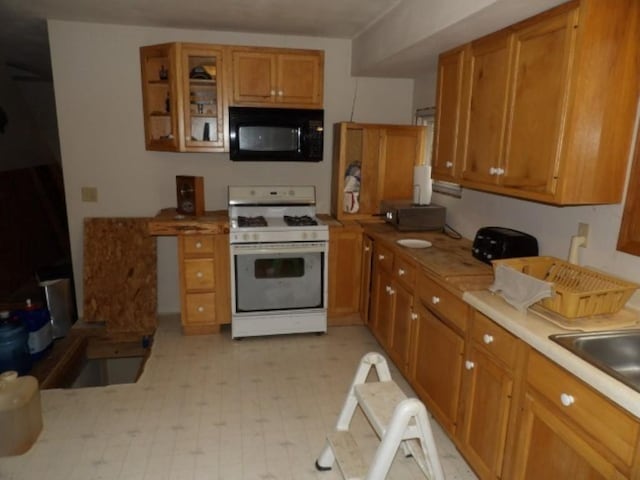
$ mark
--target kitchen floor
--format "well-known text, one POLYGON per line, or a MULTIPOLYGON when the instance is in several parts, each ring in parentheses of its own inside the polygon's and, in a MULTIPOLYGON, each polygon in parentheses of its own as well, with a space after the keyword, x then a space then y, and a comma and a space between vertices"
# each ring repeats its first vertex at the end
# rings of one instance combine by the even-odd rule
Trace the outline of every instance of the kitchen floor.
MULTIPOLYGON (((151 355, 140 380, 135 384, 68 390, 46 390, 42 392, 44 429, 34 447, 23 456, 0 458, 0 480, 24 480, 42 478, 49 480, 152 480, 306 480, 337 480, 342 478, 337 468, 326 472, 317 472, 314 463, 323 446, 326 434, 333 429, 360 358, 369 351, 382 351, 366 327, 332 327, 326 335, 299 335, 252 338, 232 342, 228 330, 213 336, 181 336, 178 316, 161 317, 151 355)), ((432 426, 447 480, 477 479, 438 425, 432 420, 432 426)), ((379 441, 359 410, 352 423, 352 429, 367 458, 373 455, 379 441)), ((388 478, 400 480, 424 479, 414 461, 398 454, 388 478)), ((411 389, 390 362, 392 376, 407 394, 414 395, 411 389)))

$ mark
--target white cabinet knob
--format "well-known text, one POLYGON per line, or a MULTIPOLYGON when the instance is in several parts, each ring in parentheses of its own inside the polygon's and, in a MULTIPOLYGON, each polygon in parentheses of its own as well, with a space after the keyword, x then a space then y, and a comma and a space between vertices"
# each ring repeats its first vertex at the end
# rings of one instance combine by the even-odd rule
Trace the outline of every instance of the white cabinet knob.
POLYGON ((197 309, 198 312, 200 313, 204 312, 205 308, 202 306, 198 306, 197 309))
POLYGON ((279 90, 278 92, 278 96, 282 97, 283 95, 283 90, 279 90))
POLYGON ((432 296, 432 304, 435 304, 433 305, 440 303, 440 297, 436 296, 432 296))
POLYGON ((270 94, 271 96, 275 96, 276 93, 274 89, 272 89, 271 91, 270 89, 270 94))
POLYGON ((401 276, 405 275, 406 273, 406 271, 404 269, 400 268, 398 270, 398 275, 401 276))
POLYGON ((560 402, 561 402, 563 406, 568 407, 572 405, 575 401, 575 399, 572 395, 564 393, 563 392, 560 396, 560 402))
POLYGON ((453 166, 453 162, 449 161, 445 162, 445 167, 448 168, 452 168, 453 166))
POLYGON ((379 254, 378 257, 378 259, 382 261, 383 259, 384 261, 385 256, 383 254, 379 254))
POLYGON ((492 335, 488 334, 484 334, 483 336, 483 340, 485 344, 489 344, 493 342, 494 341, 494 337, 492 335))
POLYGON ((369 246, 365 246, 364 249, 365 253, 366 252, 370 251, 370 247, 369 246))
POLYGON ((411 315, 411 319, 413 320, 417 320, 419 315, 414 312, 412 312, 411 315))
POLYGON ((499 176, 504 175, 505 171, 503 168, 497 168, 496 171, 496 175, 498 175, 499 176))
POLYGON ((469 360, 465 361, 465 367, 467 370, 471 370, 475 367, 475 363, 472 361, 469 360))
POLYGON ((198 249, 202 248, 202 244, 199 240, 197 243, 196 241, 195 247, 198 249))
POLYGON ((497 175, 497 171, 498 169, 494 167, 490 167, 489 170, 489 175, 497 175))
POLYGON ((384 287, 386 288, 385 289, 387 293, 390 293, 391 289, 392 288, 388 285, 384 287))
POLYGON ((395 294, 395 290, 393 288, 389 287, 387 288, 389 288, 388 291, 389 295, 393 295, 395 294))
POLYGON ((201 279, 201 277, 202 279, 204 275, 203 272, 198 271, 196 274, 196 277, 201 279))

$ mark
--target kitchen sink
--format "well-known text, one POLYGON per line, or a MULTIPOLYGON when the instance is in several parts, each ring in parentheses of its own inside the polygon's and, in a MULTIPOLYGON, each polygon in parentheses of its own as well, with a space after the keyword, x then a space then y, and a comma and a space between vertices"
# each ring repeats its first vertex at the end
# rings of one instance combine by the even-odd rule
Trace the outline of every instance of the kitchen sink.
POLYGON ((640 393, 640 330, 617 330, 611 331, 588 333, 555 334, 548 337, 584 360, 619 380, 640 393))

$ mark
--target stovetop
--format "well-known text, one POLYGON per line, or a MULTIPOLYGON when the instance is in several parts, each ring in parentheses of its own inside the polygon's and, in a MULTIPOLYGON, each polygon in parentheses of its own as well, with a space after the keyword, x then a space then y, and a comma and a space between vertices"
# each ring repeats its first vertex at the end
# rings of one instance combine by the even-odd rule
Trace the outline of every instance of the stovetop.
POLYGON ((231 238, 232 243, 286 242, 305 241, 328 241, 328 227, 316 218, 315 199, 315 186, 229 186, 229 211, 231 238))

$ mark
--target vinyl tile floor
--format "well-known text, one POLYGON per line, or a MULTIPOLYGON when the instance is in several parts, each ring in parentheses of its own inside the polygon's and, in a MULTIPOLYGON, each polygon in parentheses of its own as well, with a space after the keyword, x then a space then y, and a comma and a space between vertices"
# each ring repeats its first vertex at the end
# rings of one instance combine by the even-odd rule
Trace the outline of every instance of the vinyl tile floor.
MULTIPOLYGON (((21 456, 0 458, 0 480, 93 480, 338 480, 342 478, 337 468, 324 472, 317 471, 314 464, 324 445, 326 434, 333 429, 360 359, 368 351, 383 351, 368 330, 362 326, 330 327, 326 335, 305 334, 247 338, 233 341, 227 329, 218 335, 182 337, 178 316, 161 316, 150 356, 137 383, 78 389, 57 389, 41 391, 44 428, 33 448, 21 456)), ((430 422, 447 480, 464 480, 477 478, 435 421, 430 422)), ((372 457, 379 441, 359 409, 352 422, 351 428, 367 459, 372 457)), ((414 461, 398 453, 387 479, 408 480, 424 478, 414 461)), ((409 396, 416 395, 389 361, 392 377, 409 396)))

